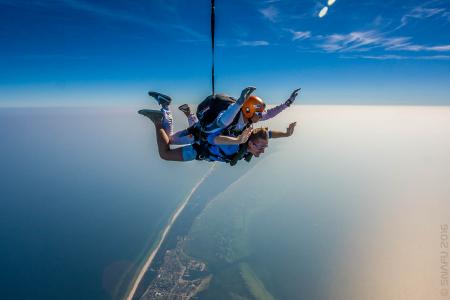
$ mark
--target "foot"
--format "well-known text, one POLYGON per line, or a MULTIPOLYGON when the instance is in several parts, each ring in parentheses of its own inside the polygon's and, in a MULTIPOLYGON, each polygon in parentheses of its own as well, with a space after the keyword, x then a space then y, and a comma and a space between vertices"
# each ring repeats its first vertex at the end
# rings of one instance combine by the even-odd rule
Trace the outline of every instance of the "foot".
POLYGON ((181 111, 187 116, 191 115, 191 110, 188 104, 184 104, 180 106, 177 108, 181 111))
POLYGON ((163 113, 161 111, 157 110, 141 109, 143 110, 139 110, 138 113, 148 118, 154 123, 156 124, 161 122, 163 117, 163 113))
POLYGON ((150 96, 154 98, 155 98, 159 105, 164 106, 162 107, 170 105, 172 100, 171 97, 168 96, 157 92, 149 91, 148 94, 150 96))

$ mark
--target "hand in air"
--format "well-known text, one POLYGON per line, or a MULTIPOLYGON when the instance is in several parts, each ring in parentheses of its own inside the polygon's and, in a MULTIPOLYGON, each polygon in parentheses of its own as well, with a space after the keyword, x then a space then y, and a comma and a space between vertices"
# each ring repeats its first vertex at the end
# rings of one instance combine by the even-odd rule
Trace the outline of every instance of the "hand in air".
POLYGON ((302 88, 297 88, 299 89, 294 90, 291 94, 289 98, 285 101, 285 105, 287 105, 289 107, 295 100, 298 94, 301 89, 302 88))
POLYGON ((244 88, 241 93, 240 97, 237 102, 242 105, 247 99, 256 89, 255 87, 250 86, 245 88, 244 88))
POLYGON ((292 122, 294 123, 289 124, 288 128, 286 130, 286 136, 291 136, 293 134, 295 127, 296 126, 297 122, 292 122))
POLYGON ((238 136, 239 144, 242 144, 247 142, 251 134, 253 129, 250 127, 248 128, 247 128, 241 133, 242 134, 238 136))

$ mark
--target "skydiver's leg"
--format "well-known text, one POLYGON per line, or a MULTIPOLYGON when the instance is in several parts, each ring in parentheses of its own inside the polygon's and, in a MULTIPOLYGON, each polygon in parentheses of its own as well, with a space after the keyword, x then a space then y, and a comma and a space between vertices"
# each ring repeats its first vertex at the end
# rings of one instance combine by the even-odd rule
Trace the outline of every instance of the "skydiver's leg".
POLYGON ((192 134, 190 134, 185 130, 179 131, 174 134, 173 131, 173 119, 172 114, 168 106, 161 108, 161 112, 163 116, 162 121, 162 127, 165 131, 169 139, 170 144, 177 145, 181 145, 190 144, 194 142, 194 138, 192 134))
POLYGON ((194 136, 188 132, 189 131, 185 129, 177 132, 170 136, 170 144, 177 145, 181 145, 190 144, 194 143, 194 136))
MULTIPOLYGON (((192 134, 191 134, 185 130, 179 131, 173 134, 173 118, 170 110, 168 106, 164 106, 160 109, 163 115, 162 126, 165 130, 166 133, 169 137, 170 144, 177 145, 182 145, 191 144, 194 142, 194 138, 192 134)), ((198 122, 197 117, 191 113, 190 107, 186 103, 178 108, 185 114, 188 119, 189 127, 193 125, 198 122)))
POLYGON ((197 152, 195 150, 192 145, 188 145, 174 149, 170 149, 169 145, 170 141, 164 129, 161 127, 158 128, 157 124, 155 124, 159 154, 162 159, 170 161, 190 161, 195 160, 197 156, 197 152))
POLYGON ((163 116, 162 122, 162 126, 166 133, 169 137, 172 136, 173 132, 173 119, 172 114, 170 110, 169 106, 164 106, 166 107, 162 107, 160 111, 162 112, 163 116))
POLYGON ((174 149, 170 149, 170 141, 169 137, 166 132, 166 130, 163 126, 163 122, 164 116, 162 112, 153 110, 144 110, 139 111, 138 113, 147 117, 152 121, 155 127, 156 133, 156 138, 158 147, 158 151, 161 158, 165 160, 174 161, 184 161, 183 154, 183 147, 174 149))
POLYGON ((196 124, 197 122, 198 124, 198 119, 196 115, 194 114, 192 114, 188 116, 188 121, 189 127, 190 127, 196 124))
POLYGON ((169 137, 173 134, 173 119, 172 114, 169 107, 172 101, 171 97, 161 93, 153 91, 149 91, 148 94, 149 96, 154 98, 161 107, 161 111, 163 114, 163 120, 162 125, 164 129, 169 137))
POLYGON ((148 94, 149 96, 154 98, 157 102, 157 103, 163 107, 167 107, 171 104, 172 100, 171 97, 161 93, 153 91, 149 91, 148 94))
POLYGON ((184 113, 188 120, 189 127, 190 127, 196 123, 198 122, 198 120, 197 116, 193 113, 192 112, 190 107, 188 104, 184 104, 178 107, 183 113, 184 113))
POLYGON ((183 149, 184 147, 172 149, 171 150, 169 145, 170 141, 167 135, 165 129, 162 128, 162 126, 158 126, 155 122, 156 135, 158 147, 158 151, 161 158, 165 160, 172 161, 184 161, 183 154, 183 149))
POLYGON ((188 123, 189 127, 191 127, 197 123, 199 122, 199 121, 196 115, 195 114, 191 114, 187 116, 188 123))

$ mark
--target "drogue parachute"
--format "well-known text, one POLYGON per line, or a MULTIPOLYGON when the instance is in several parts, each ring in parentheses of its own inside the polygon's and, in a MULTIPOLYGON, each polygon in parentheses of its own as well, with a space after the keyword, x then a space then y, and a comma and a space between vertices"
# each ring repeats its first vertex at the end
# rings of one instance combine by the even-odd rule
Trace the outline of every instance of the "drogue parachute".
POLYGON ((327 13, 328 11, 328 7, 327 6, 323 7, 320 11, 318 17, 319 15, 319 19, 320 18, 324 17, 327 13))

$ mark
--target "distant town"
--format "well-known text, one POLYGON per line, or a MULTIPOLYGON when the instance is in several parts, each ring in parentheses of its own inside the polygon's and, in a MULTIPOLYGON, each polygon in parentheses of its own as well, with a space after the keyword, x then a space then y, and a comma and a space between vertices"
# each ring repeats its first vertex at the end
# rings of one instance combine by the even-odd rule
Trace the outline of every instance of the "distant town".
POLYGON ((161 299, 182 300, 191 299, 202 290, 206 289, 213 275, 208 275, 206 264, 200 261, 191 258, 183 252, 183 247, 186 238, 178 238, 177 244, 175 249, 166 250, 162 264, 157 271, 156 278, 150 284, 140 299, 147 300, 161 299))

